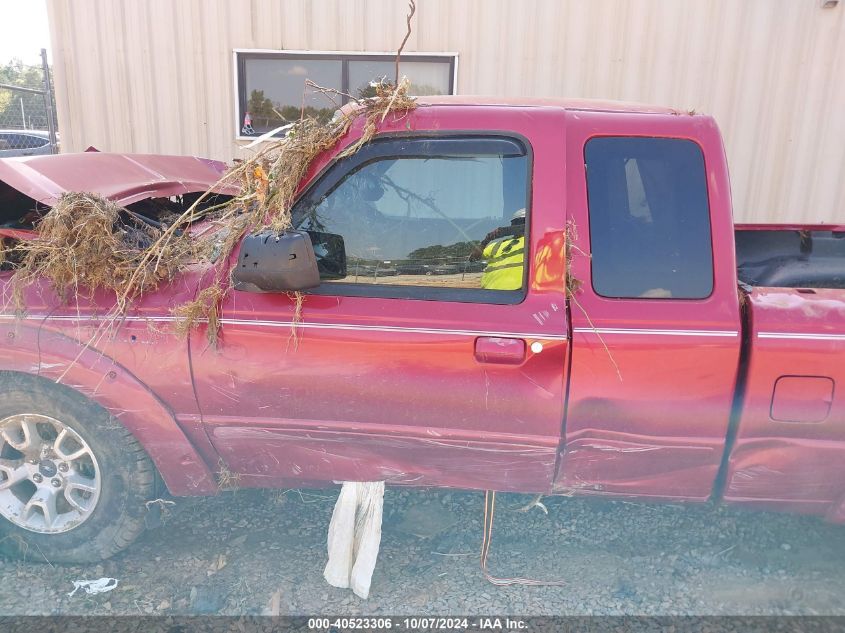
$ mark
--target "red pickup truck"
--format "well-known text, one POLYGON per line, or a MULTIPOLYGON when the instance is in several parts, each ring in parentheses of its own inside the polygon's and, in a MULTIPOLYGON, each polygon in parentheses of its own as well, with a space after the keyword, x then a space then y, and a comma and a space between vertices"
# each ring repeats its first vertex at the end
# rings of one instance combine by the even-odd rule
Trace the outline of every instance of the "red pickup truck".
MULTIPOLYGON (((411 113, 386 119, 377 138, 350 156, 338 155, 362 133, 359 122, 335 149, 316 159, 302 185, 287 240, 248 236, 229 261, 236 287, 224 300, 218 346, 209 346, 203 325, 184 339, 173 331, 172 307, 190 299, 210 281, 209 269, 194 269, 134 303, 118 327, 105 332, 100 321, 115 299, 104 292, 66 304, 45 283, 28 288, 24 317, 7 307, 0 318, 0 523, 7 546, 36 545, 51 560, 89 560, 108 556, 126 546, 142 529, 146 502, 162 496, 214 495, 221 477, 242 487, 316 486, 335 481, 385 481, 389 484, 698 502, 707 500, 815 514, 845 522, 845 296, 843 227, 734 227, 725 151, 715 122, 709 116, 614 103, 426 98, 411 113), (308 287, 299 317, 291 290, 308 287)), ((109 191, 109 171, 78 171, 124 205, 140 198, 109 191)), ((165 197, 200 189, 174 177, 159 192, 165 197)), ((44 180, 29 178, 34 191, 44 180)))

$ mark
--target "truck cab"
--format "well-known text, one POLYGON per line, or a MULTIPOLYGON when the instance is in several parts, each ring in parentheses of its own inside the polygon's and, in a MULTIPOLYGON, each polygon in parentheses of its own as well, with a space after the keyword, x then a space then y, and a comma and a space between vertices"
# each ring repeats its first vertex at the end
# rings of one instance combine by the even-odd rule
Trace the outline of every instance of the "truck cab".
MULTIPOLYGON (((213 446, 232 467, 257 483, 275 478, 365 480, 541 492, 578 492, 703 500, 709 497, 721 465, 734 400, 742 340, 727 170, 719 132, 711 118, 635 106, 541 102, 522 104, 444 99, 420 104, 414 112, 387 122, 378 138, 349 158, 321 160, 294 210, 295 227, 342 236, 347 272, 340 280, 324 262, 322 284, 306 296, 297 324, 291 299, 283 294, 231 293, 223 307, 224 338, 218 352, 199 352, 193 361, 199 404, 213 446), (521 284, 506 288, 483 287, 482 272, 462 272, 459 265, 483 259, 476 251, 489 233, 506 227, 524 209, 525 251, 521 284), (378 274, 379 266, 402 273, 413 266, 443 269, 443 274, 378 274), (261 452, 251 450, 260 436, 261 452)), ((202 349, 200 330, 191 349, 202 349)))
MULTIPOLYGON (((193 358, 198 400, 211 443, 228 465, 258 486, 274 480, 384 480, 388 483, 697 501, 724 497, 727 501, 831 511, 842 494, 842 413, 833 399, 843 341, 842 291, 788 290, 746 292, 739 288, 727 162, 717 125, 711 117, 647 107, 589 102, 511 102, 441 98, 421 103, 414 112, 387 120, 378 138, 353 155, 336 159, 342 148, 314 164, 293 212, 295 229, 341 237, 346 263, 321 258, 321 285, 307 294, 299 316, 289 296, 233 292, 223 308, 224 340, 220 350, 193 358), (487 272, 501 265, 514 267, 504 285, 488 284, 487 272), (500 241, 509 239, 523 253, 492 261, 500 241), (808 356, 805 340, 822 347, 808 356)), ((198 331, 192 349, 202 347, 198 331)))

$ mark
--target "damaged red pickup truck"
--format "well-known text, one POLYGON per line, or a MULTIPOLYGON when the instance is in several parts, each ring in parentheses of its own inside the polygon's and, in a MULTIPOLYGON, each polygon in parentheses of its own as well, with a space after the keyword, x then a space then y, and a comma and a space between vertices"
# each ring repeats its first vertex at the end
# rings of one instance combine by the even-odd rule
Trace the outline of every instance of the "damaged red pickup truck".
MULTIPOLYGON (((248 237, 229 261, 236 284, 222 304, 220 341, 211 348, 201 326, 185 339, 174 334, 171 307, 190 299, 209 282, 209 270, 196 269, 137 301, 113 333, 98 335, 100 319, 115 300, 104 293, 67 306, 45 284, 28 290, 23 318, 7 307, 0 321, 0 522, 9 542, 35 544, 52 560, 88 560, 108 556, 127 545, 142 529, 145 503, 168 492, 176 496, 215 494, 221 471, 244 487, 312 486, 335 481, 384 481, 391 484, 699 502, 707 500, 809 513, 845 522, 845 401, 838 388, 845 376, 845 228, 824 226, 734 227, 725 152, 713 118, 663 109, 594 102, 522 102, 447 99, 422 100, 413 112, 386 120, 377 138, 349 157, 337 156, 362 133, 359 122, 339 145, 312 164, 293 212, 295 231, 285 240, 248 237), (312 285, 297 317, 291 291, 312 285)), ((150 167, 143 173, 109 172, 105 160, 143 164, 142 158, 105 155, 34 158, 0 170, 8 209, 1 210, 9 239, 27 233, 17 221, 28 200, 50 205, 49 168, 62 160, 103 161, 100 168, 77 168, 76 180, 126 205, 192 195, 214 182, 219 171, 211 162, 150 167), (206 170, 205 177, 167 176, 166 171, 206 170)))

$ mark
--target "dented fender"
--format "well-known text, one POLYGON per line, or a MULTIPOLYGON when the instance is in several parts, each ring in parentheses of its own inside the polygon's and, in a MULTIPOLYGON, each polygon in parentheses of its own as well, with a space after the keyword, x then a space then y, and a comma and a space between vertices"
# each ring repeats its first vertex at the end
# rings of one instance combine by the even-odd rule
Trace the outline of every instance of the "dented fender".
POLYGON ((41 377, 75 390, 103 407, 126 427, 140 443, 155 464, 170 492, 177 496, 216 494, 217 488, 212 472, 180 427, 173 413, 164 402, 125 367, 107 355, 58 332, 49 331, 49 345, 45 344, 43 333, 38 326, 32 326, 17 320, 0 323, 0 370, 12 371, 41 377))

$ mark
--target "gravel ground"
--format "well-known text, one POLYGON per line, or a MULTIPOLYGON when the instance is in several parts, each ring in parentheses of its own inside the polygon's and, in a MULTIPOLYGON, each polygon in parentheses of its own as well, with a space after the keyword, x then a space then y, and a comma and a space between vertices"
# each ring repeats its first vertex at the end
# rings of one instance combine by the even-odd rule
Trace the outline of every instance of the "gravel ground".
POLYGON ((149 530, 126 553, 94 566, 63 566, 34 558, 24 562, 0 559, 0 614, 265 614, 274 609, 283 615, 510 614, 647 614, 651 615, 770 614, 845 614, 842 592, 845 581, 845 530, 814 518, 754 512, 708 506, 651 505, 566 498, 547 498, 548 516, 536 507, 525 513, 514 510, 530 497, 501 494, 498 505, 489 567, 495 575, 567 580, 566 587, 495 587, 483 580, 478 559, 484 494, 450 491, 387 489, 382 543, 369 600, 360 600, 349 591, 329 587, 323 580, 326 532, 337 491, 235 491, 210 499, 179 500, 180 508, 160 527, 149 530), (117 577, 120 586, 107 594, 68 596, 73 580, 104 577, 117 577))

